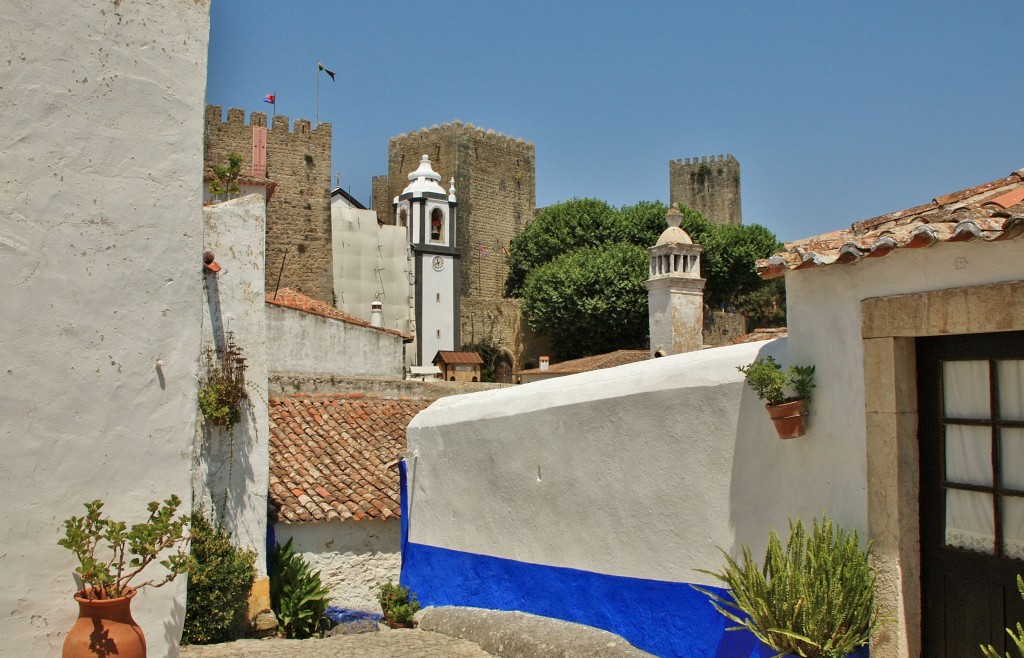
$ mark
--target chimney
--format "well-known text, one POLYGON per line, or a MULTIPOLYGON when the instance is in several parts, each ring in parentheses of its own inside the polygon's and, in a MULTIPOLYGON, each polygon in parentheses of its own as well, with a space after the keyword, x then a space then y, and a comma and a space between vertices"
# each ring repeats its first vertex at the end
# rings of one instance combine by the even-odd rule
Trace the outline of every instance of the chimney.
POLYGON ((371 316, 370 325, 376 327, 384 327, 383 319, 382 304, 379 300, 374 300, 371 305, 371 316))
POLYGON ((539 368, 542 372, 548 370, 549 366, 549 356, 539 356, 539 368))

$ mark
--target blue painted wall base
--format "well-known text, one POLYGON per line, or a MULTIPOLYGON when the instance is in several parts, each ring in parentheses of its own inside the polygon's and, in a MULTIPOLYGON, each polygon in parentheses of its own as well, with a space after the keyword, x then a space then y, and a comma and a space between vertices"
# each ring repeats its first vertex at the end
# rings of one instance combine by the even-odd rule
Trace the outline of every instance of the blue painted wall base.
MULTIPOLYGON (((707 596, 693 589, 689 584, 607 575, 573 569, 533 564, 411 543, 406 543, 400 582, 416 593, 422 605, 447 605, 518 611, 575 622, 607 630, 621 636, 638 648, 663 657, 674 656, 690 658, 770 658, 775 653, 747 631, 725 631, 730 623, 710 605, 707 596)), ((706 588, 725 593, 721 588, 706 588)))

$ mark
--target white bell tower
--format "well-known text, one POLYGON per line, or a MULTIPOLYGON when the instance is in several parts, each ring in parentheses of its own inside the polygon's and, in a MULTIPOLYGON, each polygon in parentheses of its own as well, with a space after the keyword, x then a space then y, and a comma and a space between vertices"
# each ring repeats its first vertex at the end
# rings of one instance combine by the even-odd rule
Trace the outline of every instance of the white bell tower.
POLYGON ((660 237, 656 245, 648 249, 650 258, 649 277, 645 284, 648 291, 649 312, 650 348, 652 358, 698 350, 702 348, 703 314, 703 291, 706 281, 700 277, 700 260, 701 246, 694 244, 689 236, 680 226, 682 215, 678 209, 670 208, 666 214, 667 228, 660 237))
POLYGON ((423 155, 418 168, 408 175, 409 184, 394 201, 395 215, 400 225, 407 227, 413 261, 414 281, 415 336, 413 365, 429 364, 439 350, 451 351, 457 350, 461 347, 459 315, 459 272, 460 258, 456 246, 456 198, 453 178, 447 194, 440 184, 440 176, 432 169, 428 155, 423 155))

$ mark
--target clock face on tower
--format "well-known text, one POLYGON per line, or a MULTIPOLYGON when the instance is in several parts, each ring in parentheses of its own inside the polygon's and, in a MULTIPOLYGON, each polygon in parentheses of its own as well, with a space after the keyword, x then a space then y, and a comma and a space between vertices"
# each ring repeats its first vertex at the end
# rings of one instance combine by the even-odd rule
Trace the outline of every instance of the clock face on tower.
POLYGON ((434 256, 432 260, 432 266, 435 271, 442 271, 444 268, 445 262, 443 257, 439 256, 434 256))

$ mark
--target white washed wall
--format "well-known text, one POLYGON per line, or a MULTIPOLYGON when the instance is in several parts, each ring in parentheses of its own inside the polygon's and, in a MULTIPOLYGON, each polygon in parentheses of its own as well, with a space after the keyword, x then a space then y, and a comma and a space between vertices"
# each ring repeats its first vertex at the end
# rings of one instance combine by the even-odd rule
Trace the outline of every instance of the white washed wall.
POLYGON ((204 273, 203 320, 203 349, 222 346, 227 333, 231 332, 236 345, 242 349, 248 365, 245 374, 248 405, 231 437, 224 428, 210 426, 203 422, 197 424, 194 466, 195 501, 231 532, 236 543, 257 551, 257 569, 265 576, 266 532, 266 515, 269 480, 268 345, 264 295, 265 243, 266 219, 264 198, 259 195, 251 195, 204 208, 204 251, 212 251, 222 269, 216 274, 204 273))
MULTIPOLYGON (((57 545, 64 518, 84 512, 81 502, 101 497, 111 515, 133 521, 144 519, 146 502, 176 493, 187 502, 190 497, 190 452, 196 417, 196 378, 200 340, 202 227, 201 212, 202 130, 209 22, 206 2, 133 2, 38 0, 5 4, 0 29, 2 106, 6 124, 0 144, 0 280, 0 466, 5 501, 0 512, 0 569, 6 586, 0 597, 0 628, 5 656, 54 656, 76 616, 71 553, 57 545)), ((184 613, 184 579, 171 585, 141 593, 132 604, 135 616, 145 631, 152 656, 176 655, 184 613)))
POLYGON ((272 373, 298 373, 323 376, 337 375, 382 378, 403 378, 403 340, 401 336, 374 328, 361 326, 268 303, 266 309, 268 340, 270 346, 268 366, 272 373))
POLYGON ((380 613, 380 607, 372 588, 379 583, 398 580, 400 567, 400 521, 396 517, 385 521, 371 520, 298 524, 274 524, 276 541, 282 545, 291 537, 294 541, 293 546, 310 564, 314 570, 320 570, 323 582, 331 589, 331 605, 380 613))

